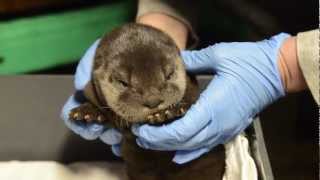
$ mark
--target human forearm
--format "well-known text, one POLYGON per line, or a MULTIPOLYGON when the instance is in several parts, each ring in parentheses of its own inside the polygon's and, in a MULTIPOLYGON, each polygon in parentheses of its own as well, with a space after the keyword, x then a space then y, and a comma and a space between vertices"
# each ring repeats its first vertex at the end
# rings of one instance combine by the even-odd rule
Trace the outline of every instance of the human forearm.
POLYGON ((170 16, 164 14, 158 13, 148 13, 137 18, 137 23, 139 23, 149 25, 161 30, 169 35, 176 43, 178 47, 182 50, 186 48, 187 41, 188 37, 188 30, 185 24, 174 18, 170 16))
POLYGON ((297 42, 296 37, 288 37, 284 42, 281 47, 279 51, 278 58, 278 65, 280 72, 282 83, 286 92, 290 93, 293 92, 297 92, 303 90, 307 88, 307 85, 298 61, 297 50, 297 42))

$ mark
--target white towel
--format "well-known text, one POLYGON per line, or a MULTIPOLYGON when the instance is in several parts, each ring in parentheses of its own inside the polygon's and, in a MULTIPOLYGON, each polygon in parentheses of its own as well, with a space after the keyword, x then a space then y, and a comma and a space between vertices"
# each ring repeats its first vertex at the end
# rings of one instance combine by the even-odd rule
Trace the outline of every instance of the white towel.
POLYGON ((253 159, 250 154, 248 141, 246 137, 242 134, 241 134, 237 136, 233 139, 233 140, 226 144, 225 143, 226 155, 226 168, 223 180, 256 180, 258 179, 257 170, 255 163, 253 159))
POLYGON ((100 162, 93 162, 95 163, 87 162, 81 162, 69 165, 63 165, 57 162, 51 161, 39 161, 29 162, 13 161, 8 162, 0 162, 0 180, 126 180, 125 172, 123 164, 118 163, 100 162))

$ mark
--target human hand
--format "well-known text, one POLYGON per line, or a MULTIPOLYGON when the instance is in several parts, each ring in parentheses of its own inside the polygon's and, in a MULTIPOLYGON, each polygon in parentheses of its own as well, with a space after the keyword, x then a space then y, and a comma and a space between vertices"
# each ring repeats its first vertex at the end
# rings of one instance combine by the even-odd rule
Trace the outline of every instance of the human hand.
POLYGON ((172 151, 177 150, 173 161, 180 164, 190 161, 197 158, 219 144, 223 144, 241 132, 252 122, 252 118, 264 108, 281 97, 285 95, 277 63, 279 49, 284 40, 290 36, 286 34, 280 34, 268 40, 257 42, 246 42, 220 43, 198 51, 185 51, 181 53, 187 70, 193 73, 206 72, 210 71, 216 74, 205 90, 201 94, 198 100, 188 111, 185 116, 169 124, 158 127, 148 125, 136 126, 132 128, 133 133, 137 136, 137 144, 147 149, 162 150, 172 151))
MULTIPOLYGON (((118 131, 112 128, 109 128, 103 125, 96 123, 92 123, 76 122, 69 120, 69 115, 70 111, 81 104, 77 98, 73 94, 67 101, 63 108, 61 113, 61 117, 68 128, 85 139, 89 140, 93 140, 98 138, 107 144, 111 145, 112 152, 116 155, 120 157, 120 143, 122 136, 118 131)), ((91 74, 94 56, 97 47, 99 43, 98 39, 87 51, 79 63, 75 75, 75 79, 74 83, 76 90, 81 92, 85 87, 91 78, 91 74)))
POLYGON ((171 37, 179 48, 181 50, 185 49, 187 45, 188 37, 188 28, 186 24, 177 19, 165 14, 157 12, 152 12, 150 13, 144 14, 141 16, 137 17, 137 23, 139 23, 151 26, 164 32, 171 37))

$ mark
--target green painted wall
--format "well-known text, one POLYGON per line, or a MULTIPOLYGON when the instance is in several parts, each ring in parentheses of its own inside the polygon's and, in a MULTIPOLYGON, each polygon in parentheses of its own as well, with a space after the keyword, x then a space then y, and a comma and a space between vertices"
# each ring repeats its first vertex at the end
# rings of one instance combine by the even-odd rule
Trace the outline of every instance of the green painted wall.
POLYGON ((83 54, 88 47, 99 37, 103 34, 124 23, 131 20, 134 15, 135 7, 134 1, 127 0, 112 4, 68 12, 20 19, 4 22, 0 22, 0 74, 16 74, 39 70, 77 61, 83 54))

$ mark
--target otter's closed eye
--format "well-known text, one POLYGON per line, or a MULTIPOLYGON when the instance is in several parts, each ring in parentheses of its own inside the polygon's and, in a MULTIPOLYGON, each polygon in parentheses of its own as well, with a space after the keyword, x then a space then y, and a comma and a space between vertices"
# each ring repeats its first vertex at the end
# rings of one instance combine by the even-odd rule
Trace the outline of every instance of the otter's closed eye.
POLYGON ((118 80, 118 84, 119 83, 124 87, 128 87, 130 85, 128 83, 122 80, 118 80))
POLYGON ((115 84, 122 86, 120 87, 127 88, 129 86, 129 82, 125 77, 120 75, 121 74, 115 73, 111 75, 111 82, 113 83, 117 83, 115 84))
POLYGON ((168 80, 172 79, 173 75, 174 75, 174 71, 171 71, 170 73, 166 75, 166 80, 168 80))
POLYGON ((164 76, 166 80, 168 80, 172 79, 175 73, 174 67, 172 66, 166 66, 164 69, 164 76))

